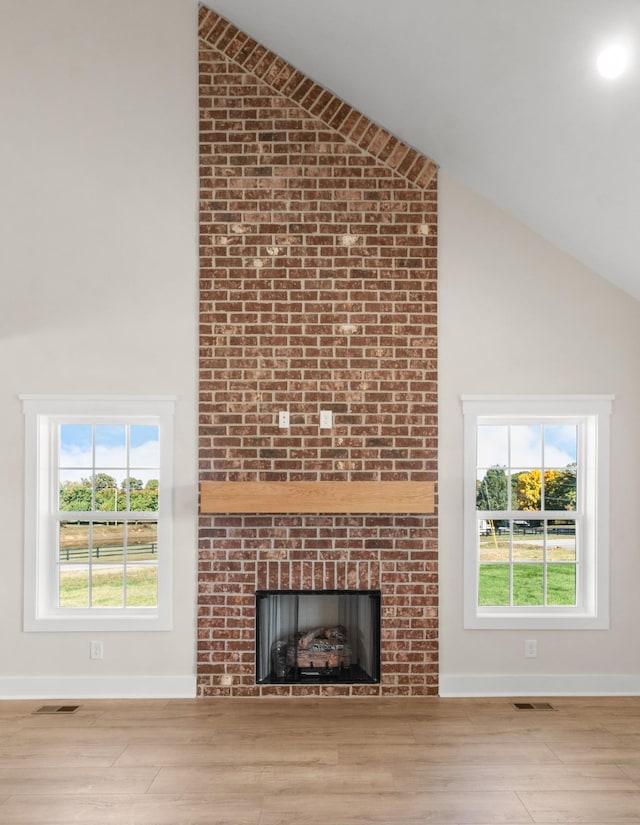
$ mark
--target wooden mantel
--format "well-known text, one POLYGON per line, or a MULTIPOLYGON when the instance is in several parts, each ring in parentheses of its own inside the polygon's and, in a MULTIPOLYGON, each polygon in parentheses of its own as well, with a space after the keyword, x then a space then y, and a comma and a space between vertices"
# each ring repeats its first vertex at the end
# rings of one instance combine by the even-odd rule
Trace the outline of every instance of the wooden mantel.
POLYGON ((247 481, 202 481, 200 489, 200 509, 203 514, 226 513, 433 513, 435 504, 433 482, 381 481, 313 481, 309 482, 247 481))

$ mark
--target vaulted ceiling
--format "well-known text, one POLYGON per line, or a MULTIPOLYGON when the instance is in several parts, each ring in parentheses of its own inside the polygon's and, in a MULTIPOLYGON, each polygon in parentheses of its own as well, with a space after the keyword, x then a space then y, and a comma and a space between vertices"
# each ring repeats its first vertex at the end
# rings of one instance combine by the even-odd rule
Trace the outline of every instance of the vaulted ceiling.
POLYGON ((445 170, 638 300, 640 294, 640 0, 357 0, 209 0, 205 4, 404 141, 434 159, 445 170), (601 48, 620 39, 631 49, 629 69, 617 80, 606 80, 597 73, 596 60, 601 48))

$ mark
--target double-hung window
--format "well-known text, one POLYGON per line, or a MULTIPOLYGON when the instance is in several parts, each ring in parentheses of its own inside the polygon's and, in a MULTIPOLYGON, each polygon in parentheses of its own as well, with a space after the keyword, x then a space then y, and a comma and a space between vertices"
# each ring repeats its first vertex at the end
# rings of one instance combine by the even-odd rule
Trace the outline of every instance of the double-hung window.
POLYGON ((26 429, 25 588, 25 630, 166 630, 171 626, 173 398, 23 396, 26 429))
POLYGON ((511 397, 464 396, 462 401, 465 421, 465 628, 607 628, 608 624, 608 442, 611 396, 511 397))

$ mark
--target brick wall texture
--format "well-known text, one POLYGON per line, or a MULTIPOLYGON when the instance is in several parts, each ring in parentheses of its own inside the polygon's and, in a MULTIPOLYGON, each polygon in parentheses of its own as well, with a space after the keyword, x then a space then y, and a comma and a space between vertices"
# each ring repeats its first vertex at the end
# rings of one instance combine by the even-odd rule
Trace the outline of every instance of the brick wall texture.
MULTIPOLYGON (((200 8, 201 177, 200 426, 200 480, 437 480, 437 181, 434 163, 367 119, 205 7, 200 8), (334 411, 333 429, 319 429, 320 409, 334 411), (290 429, 278 430, 279 410, 290 411, 290 429)), ((200 515, 199 536, 198 691, 205 696, 316 695, 434 695, 438 689, 437 515, 247 515, 200 515), (382 593, 381 681, 379 685, 256 686, 255 681, 255 590, 264 589, 380 589, 382 593)))

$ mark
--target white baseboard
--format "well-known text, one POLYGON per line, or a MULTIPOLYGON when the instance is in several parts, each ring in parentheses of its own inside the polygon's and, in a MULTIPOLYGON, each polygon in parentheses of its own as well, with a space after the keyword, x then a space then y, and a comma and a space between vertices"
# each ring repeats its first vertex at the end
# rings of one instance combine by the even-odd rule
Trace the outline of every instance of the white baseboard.
POLYGON ((633 696, 640 695, 640 673, 636 674, 580 674, 558 675, 502 675, 498 674, 484 675, 467 674, 463 675, 440 675, 439 695, 443 697, 477 697, 590 696, 633 696))
POLYGON ((192 698, 196 696, 196 675, 184 676, 118 676, 106 677, 32 678, 28 677, 22 678, 0 677, 0 700, 43 699, 76 699, 161 698, 192 698))
MULTIPOLYGON (((599 674, 569 675, 451 675, 441 674, 439 695, 447 698, 563 696, 640 696, 640 674, 603 675, 599 674)), ((196 697, 196 677, 192 675, 155 677, 141 676, 54 678, 0 678, 0 700, 49 699, 189 698, 196 697)))

